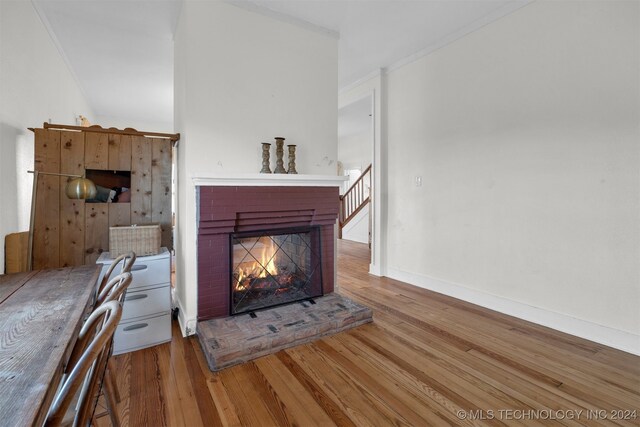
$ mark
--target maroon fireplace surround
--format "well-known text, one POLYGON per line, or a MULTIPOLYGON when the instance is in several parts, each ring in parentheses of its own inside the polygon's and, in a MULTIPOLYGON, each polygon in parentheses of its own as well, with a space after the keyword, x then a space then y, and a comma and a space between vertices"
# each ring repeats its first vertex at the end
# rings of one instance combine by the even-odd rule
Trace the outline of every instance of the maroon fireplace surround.
POLYGON ((229 237, 231 233, 310 226, 320 226, 323 288, 325 294, 334 291, 334 226, 338 215, 339 203, 339 187, 245 186, 198 186, 198 320, 230 316, 230 260, 229 237))

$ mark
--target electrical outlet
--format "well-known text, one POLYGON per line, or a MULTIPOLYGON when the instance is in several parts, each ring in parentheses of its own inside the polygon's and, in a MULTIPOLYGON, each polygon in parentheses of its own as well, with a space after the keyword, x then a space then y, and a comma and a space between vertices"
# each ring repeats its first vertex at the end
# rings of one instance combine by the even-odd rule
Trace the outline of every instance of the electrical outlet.
POLYGON ((417 187, 421 187, 422 185, 422 176, 415 176, 415 186, 417 187))

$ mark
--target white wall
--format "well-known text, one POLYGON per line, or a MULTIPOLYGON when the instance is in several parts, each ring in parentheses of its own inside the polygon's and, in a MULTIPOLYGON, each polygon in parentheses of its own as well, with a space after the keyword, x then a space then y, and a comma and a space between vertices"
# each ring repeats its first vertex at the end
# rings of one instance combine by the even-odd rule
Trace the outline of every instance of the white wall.
POLYGON ((371 162, 372 141, 371 132, 363 132, 343 137, 338 139, 338 160, 342 163, 344 170, 353 169, 358 169, 362 172, 371 162))
POLYGON ((0 239, 0 273, 4 272, 4 236, 9 233, 28 230, 31 198, 31 175, 25 171, 33 168, 33 133, 27 130, 28 127, 39 127, 50 118, 53 123, 75 123, 75 116, 79 114, 91 117, 92 112, 74 78, 59 53, 30 1, 9 1, 1 0, 0 5, 0 192, 0 239))
MULTIPOLYGON (((175 131, 183 135, 178 149, 179 187, 178 217, 177 299, 183 311, 182 323, 191 322, 196 318, 196 199, 191 177, 232 173, 258 173, 261 167, 261 142, 271 142, 274 136, 284 136, 287 143, 298 145, 296 165, 299 173, 336 175, 337 169, 337 39, 221 2, 188 1, 184 3, 175 38, 175 131)), ((272 148, 272 169, 274 164, 275 144, 272 148)))
POLYGON ((536 320, 555 319, 561 323, 549 325, 599 340, 584 329, 588 324, 611 332, 612 338, 601 337, 601 342, 640 352, 640 178, 640 3, 633 1, 539 1, 525 7, 429 55, 388 73, 388 165, 389 171, 388 258, 389 275, 445 290, 474 291, 469 294, 511 301, 513 307, 543 309, 535 315, 511 311, 536 320), (573 318, 583 322, 573 329, 568 324, 573 318), (414 177, 422 176, 423 186, 415 187, 414 177))

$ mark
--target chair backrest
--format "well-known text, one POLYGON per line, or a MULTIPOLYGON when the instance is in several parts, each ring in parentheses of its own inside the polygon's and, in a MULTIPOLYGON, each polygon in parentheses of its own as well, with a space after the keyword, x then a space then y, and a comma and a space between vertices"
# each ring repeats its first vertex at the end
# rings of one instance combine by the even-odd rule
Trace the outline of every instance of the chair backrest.
MULTIPOLYGON (((86 399, 95 403, 97 400, 96 393, 102 380, 111 352, 113 341, 113 337, 104 347, 102 353, 95 362, 88 380, 84 384, 80 392, 80 399, 86 399), (92 370, 96 370, 98 374, 94 375, 92 370)), ((110 302, 117 302, 121 307, 127 289, 132 281, 132 273, 128 272, 124 272, 112 278, 96 298, 96 305, 98 308, 110 302)), ((84 342, 79 339, 73 349, 65 370, 67 372, 71 371, 78 362, 83 354, 87 345, 89 332, 84 337, 84 342)), ((93 411, 91 404, 79 409, 76 421, 81 419, 81 425, 85 426, 85 421, 91 418, 93 411)), ((95 329, 95 334, 100 330, 107 319, 102 322, 96 322, 95 329)))
POLYGON ((132 281, 132 272, 123 272, 110 280, 96 297, 96 305, 100 305, 106 302, 114 300, 121 301, 124 293, 132 281))
POLYGON ((131 251, 116 257, 110 265, 102 279, 97 293, 100 294, 109 281, 111 275, 119 263, 122 262, 121 273, 127 272, 131 272, 132 267, 136 260, 136 256, 135 252, 131 251))
MULTIPOLYGON (((122 314, 122 310, 118 301, 109 301, 94 310, 81 329, 78 338, 79 342, 90 340, 79 359, 73 365, 60 390, 54 399, 46 418, 45 426, 57 426, 61 424, 69 407, 78 391, 83 384, 88 372, 92 374, 91 382, 101 374, 100 369, 96 369, 96 361, 105 360, 106 349, 112 338, 122 314), (94 335, 97 325, 102 325, 98 332, 94 335)), ((93 406, 91 399, 81 395, 74 425, 78 424, 79 416, 87 413, 87 408, 93 406)))
MULTIPOLYGON (((101 294, 97 296, 95 306, 99 308, 101 306, 105 303, 111 301, 121 302, 120 300, 126 290, 132 281, 132 273, 122 273, 113 278, 109 282, 101 294)), ((66 373, 70 372, 78 362, 81 357, 84 353, 87 346, 93 335, 86 333, 82 338, 78 338, 73 348, 65 368, 66 373)), ((95 323, 94 333, 97 333, 102 326, 100 323, 95 323)), ((89 318, 85 322, 85 326, 89 322, 89 318)))

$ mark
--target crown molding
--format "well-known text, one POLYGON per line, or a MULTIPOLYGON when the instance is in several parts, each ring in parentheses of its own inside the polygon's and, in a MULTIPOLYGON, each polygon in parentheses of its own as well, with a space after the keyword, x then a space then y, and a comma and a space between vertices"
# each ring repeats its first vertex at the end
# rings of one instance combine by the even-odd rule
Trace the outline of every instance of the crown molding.
POLYGON ((371 72, 351 83, 339 89, 339 95, 346 93, 355 88, 365 83, 370 80, 386 74, 387 70, 383 68, 379 68, 371 72))
POLYGON ((341 38, 339 32, 314 24, 308 21, 285 14, 254 3, 250 1, 228 0, 223 0, 223 2, 248 11, 260 14, 264 16, 297 26, 304 29, 337 39, 341 38))
POLYGON ((489 24, 509 15, 526 6, 534 2, 536 0, 512 0, 512 1, 498 8, 484 16, 449 34, 443 37, 437 41, 413 54, 404 57, 391 63, 386 66, 369 73, 340 88, 338 93, 342 94, 360 85, 368 80, 381 74, 391 72, 408 64, 416 61, 480 29, 489 24))

